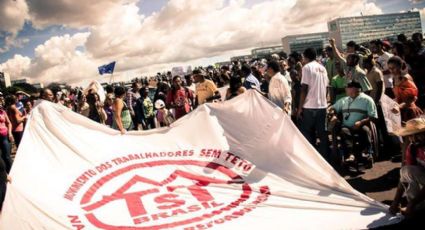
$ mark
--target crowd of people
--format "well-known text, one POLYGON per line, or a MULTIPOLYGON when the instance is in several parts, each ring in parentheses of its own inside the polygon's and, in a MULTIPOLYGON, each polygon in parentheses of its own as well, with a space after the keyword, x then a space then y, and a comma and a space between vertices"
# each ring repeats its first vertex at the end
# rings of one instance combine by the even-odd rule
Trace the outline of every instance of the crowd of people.
MULTIPOLYGON (((60 104, 94 121, 118 130, 123 134, 131 130, 146 130, 168 126, 173 122, 205 103, 229 100, 249 90, 257 90, 290 116, 307 140, 316 147, 322 156, 331 163, 332 155, 329 146, 329 136, 330 128, 339 135, 341 142, 338 151, 344 162, 353 161, 360 157, 372 157, 373 151, 370 123, 376 123, 381 136, 390 136, 387 132, 382 110, 381 99, 384 95, 396 101, 399 106, 393 108, 392 112, 400 114, 403 122, 408 124, 411 119, 421 119, 422 110, 425 106, 425 50, 422 33, 415 33, 409 40, 402 34, 398 36, 398 41, 391 43, 385 40, 374 40, 364 44, 357 44, 353 41, 347 42, 345 51, 339 50, 334 39, 329 39, 329 46, 319 51, 313 48, 306 49, 302 54, 295 52, 288 54, 274 54, 266 59, 255 59, 246 61, 234 61, 230 65, 199 67, 183 76, 173 76, 170 72, 147 78, 134 79, 129 90, 122 84, 107 85, 101 92, 96 87, 84 89, 78 88, 63 92, 54 92, 46 87, 39 93, 41 99, 60 104), (353 142, 357 135, 363 147, 360 155, 353 153, 353 142)), ((24 129, 25 123, 36 98, 25 96, 25 93, 19 92, 15 95, 0 96, 0 138, 2 183, 8 180, 7 174, 12 166, 11 147, 12 141, 18 148, 24 129)), ((402 172, 407 171, 411 174, 417 174, 423 180, 401 180, 400 191, 406 188, 409 192, 408 201, 416 203, 406 213, 411 213, 415 206, 425 200, 424 182, 425 170, 424 138, 406 138, 404 144, 399 142, 400 148, 409 152, 409 157, 404 157, 402 172), (411 190, 412 183, 417 183, 416 195, 411 190), (419 167, 413 171, 411 167, 419 167)), ((401 193, 399 192, 391 209, 393 213, 397 212, 401 193)), ((0 196, 4 197, 4 191, 1 187, 0 196)), ((394 140, 389 137, 380 141, 394 140)))

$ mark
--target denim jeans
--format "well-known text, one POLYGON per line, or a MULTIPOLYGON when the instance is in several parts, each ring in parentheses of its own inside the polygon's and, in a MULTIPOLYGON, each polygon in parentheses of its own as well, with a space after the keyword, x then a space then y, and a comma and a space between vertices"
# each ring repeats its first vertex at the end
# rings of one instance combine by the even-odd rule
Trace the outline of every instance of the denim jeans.
POLYGON ((7 136, 1 136, 0 134, 0 143, 1 157, 3 160, 4 161, 7 173, 9 173, 10 170, 13 162, 11 158, 11 146, 7 136))
POLYGON ((316 145, 317 136, 320 140, 319 151, 323 158, 329 161, 327 152, 328 148, 328 136, 326 130, 326 109, 308 109, 304 108, 303 110, 302 117, 300 121, 300 128, 302 133, 307 140, 314 146, 316 145))

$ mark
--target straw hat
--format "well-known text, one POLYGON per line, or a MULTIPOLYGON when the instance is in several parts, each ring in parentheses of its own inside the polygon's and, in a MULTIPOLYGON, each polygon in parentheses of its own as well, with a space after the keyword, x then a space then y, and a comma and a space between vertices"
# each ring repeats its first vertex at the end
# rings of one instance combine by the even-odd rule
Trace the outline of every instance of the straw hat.
POLYGON ((424 116, 420 116, 422 117, 412 119, 406 122, 406 126, 395 131, 394 134, 400 136, 406 136, 413 135, 418 133, 425 132, 425 118, 424 116))

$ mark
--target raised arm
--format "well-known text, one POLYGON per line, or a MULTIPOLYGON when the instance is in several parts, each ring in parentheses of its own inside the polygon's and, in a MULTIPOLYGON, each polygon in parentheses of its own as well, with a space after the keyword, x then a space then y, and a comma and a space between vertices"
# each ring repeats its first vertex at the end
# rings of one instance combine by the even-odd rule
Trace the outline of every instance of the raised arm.
POLYGON ((334 56, 339 60, 345 62, 345 59, 337 47, 336 48, 335 40, 336 39, 333 38, 329 39, 329 42, 332 48, 334 56))

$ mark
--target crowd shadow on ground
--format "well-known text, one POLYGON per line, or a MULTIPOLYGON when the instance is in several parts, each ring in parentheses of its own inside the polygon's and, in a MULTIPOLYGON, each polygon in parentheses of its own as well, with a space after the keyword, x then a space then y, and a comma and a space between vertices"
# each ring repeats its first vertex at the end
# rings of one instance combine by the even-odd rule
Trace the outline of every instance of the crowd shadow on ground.
POLYGON ((361 177, 350 178, 346 180, 348 183, 357 190, 363 193, 378 192, 387 191, 397 187, 397 186, 399 179, 399 172, 400 168, 394 168, 383 175, 377 178, 371 179, 372 180, 367 180, 361 177))
MULTIPOLYGON (((367 170, 376 170, 376 168, 368 169, 363 168, 359 171, 352 169, 337 167, 336 169, 340 175, 344 177, 351 186, 357 190, 365 194, 371 193, 388 192, 392 190, 395 191, 399 181, 400 175, 399 173, 400 167, 396 167, 388 171, 384 174, 378 177, 371 179, 367 179, 363 178, 366 173, 367 175, 367 170)), ((372 228, 378 230, 391 230, 400 229, 404 230, 419 229, 425 229, 425 210, 419 212, 413 217, 404 219, 404 220, 397 224, 390 225, 377 228, 372 228)), ((400 163, 401 167, 401 157, 398 155, 393 155, 380 159, 379 162, 386 161, 391 161, 395 163, 400 163)), ((386 199, 384 200, 380 200, 383 204, 391 205, 393 199, 386 199)))

